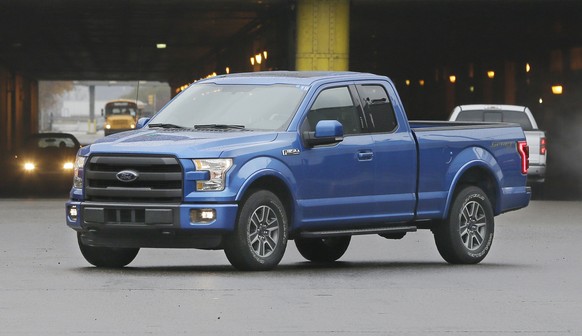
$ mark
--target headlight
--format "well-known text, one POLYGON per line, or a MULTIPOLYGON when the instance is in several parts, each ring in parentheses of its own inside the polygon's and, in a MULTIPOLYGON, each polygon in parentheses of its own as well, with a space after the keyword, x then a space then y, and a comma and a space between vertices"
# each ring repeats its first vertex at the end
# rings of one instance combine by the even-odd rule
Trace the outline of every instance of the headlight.
POLYGON ((197 181, 196 186, 196 191, 220 191, 225 189, 226 172, 230 169, 233 163, 232 159, 195 159, 193 161, 198 171, 209 171, 209 180, 201 180, 197 181))
POLYGON ((110 124, 106 124, 105 127, 107 129, 111 129, 111 125, 110 124))
POLYGON ((79 188, 79 189, 83 187, 83 177, 81 173, 83 169, 85 163, 86 157, 82 156, 77 156, 76 159, 74 166, 74 170, 73 187, 75 188, 79 188))
POLYGON ((25 171, 33 171, 35 168, 35 164, 32 162, 26 162, 23 167, 25 171))

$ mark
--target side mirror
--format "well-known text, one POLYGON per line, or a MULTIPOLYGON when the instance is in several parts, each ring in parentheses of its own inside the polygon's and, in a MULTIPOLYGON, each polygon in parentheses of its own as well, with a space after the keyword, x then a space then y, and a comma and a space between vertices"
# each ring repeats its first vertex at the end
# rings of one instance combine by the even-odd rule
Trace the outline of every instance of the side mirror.
POLYGON ((307 145, 311 147, 322 145, 327 145, 336 144, 343 141, 343 127, 341 123, 336 120, 322 120, 317 123, 315 128, 315 132, 304 132, 304 139, 307 145))
POLYGON ((139 119, 136 124, 136 129, 138 129, 142 128, 149 122, 150 118, 148 118, 144 117, 139 119))

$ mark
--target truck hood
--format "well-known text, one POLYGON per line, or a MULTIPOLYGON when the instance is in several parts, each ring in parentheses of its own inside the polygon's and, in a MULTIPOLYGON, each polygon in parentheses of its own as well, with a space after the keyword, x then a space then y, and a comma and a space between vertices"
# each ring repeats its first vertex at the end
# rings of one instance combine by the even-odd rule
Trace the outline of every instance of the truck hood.
POLYGON ((173 155, 179 158, 210 157, 219 157, 226 151, 255 146, 274 141, 277 136, 277 132, 264 132, 233 130, 205 131, 174 129, 144 129, 140 130, 118 133, 101 139, 89 146, 82 148, 81 155, 87 155, 96 153, 121 154, 152 154, 150 153, 173 155))

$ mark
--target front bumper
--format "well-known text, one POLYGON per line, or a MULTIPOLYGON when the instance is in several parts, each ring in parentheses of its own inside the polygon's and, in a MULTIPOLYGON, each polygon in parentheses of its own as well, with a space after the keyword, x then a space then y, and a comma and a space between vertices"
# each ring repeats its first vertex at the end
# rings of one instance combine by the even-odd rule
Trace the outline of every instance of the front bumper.
POLYGON ((234 231, 238 208, 237 204, 155 204, 133 203, 121 204, 68 201, 66 205, 66 221, 68 226, 79 232, 84 243, 93 246, 124 247, 162 247, 220 248, 220 238, 225 234, 234 231), (214 220, 208 223, 197 223, 191 221, 190 211, 199 209, 214 209, 216 216, 214 220))

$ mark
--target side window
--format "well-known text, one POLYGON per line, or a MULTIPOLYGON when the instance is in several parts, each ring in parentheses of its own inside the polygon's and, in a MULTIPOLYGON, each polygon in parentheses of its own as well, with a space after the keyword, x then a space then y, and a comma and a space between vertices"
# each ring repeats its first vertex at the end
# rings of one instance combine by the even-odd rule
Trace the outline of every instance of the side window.
POLYGON ((303 130, 314 131, 316 123, 322 120, 338 120, 343 126, 344 134, 357 134, 362 132, 361 120, 357 109, 352 100, 348 87, 338 87, 324 90, 320 93, 309 111, 302 127, 303 130))
POLYGON ((380 85, 358 85, 357 88, 359 94, 362 99, 362 105, 371 132, 390 132, 396 129, 397 123, 393 107, 389 98, 384 88, 380 85))

